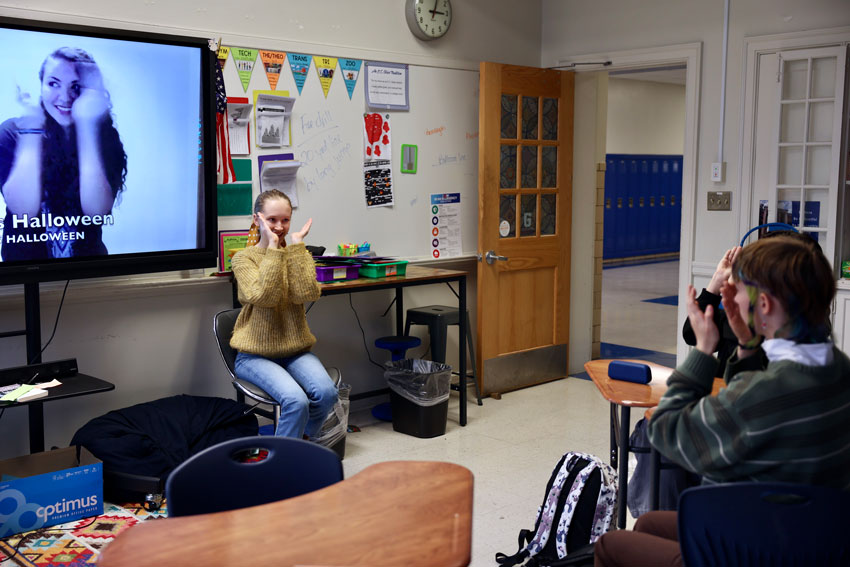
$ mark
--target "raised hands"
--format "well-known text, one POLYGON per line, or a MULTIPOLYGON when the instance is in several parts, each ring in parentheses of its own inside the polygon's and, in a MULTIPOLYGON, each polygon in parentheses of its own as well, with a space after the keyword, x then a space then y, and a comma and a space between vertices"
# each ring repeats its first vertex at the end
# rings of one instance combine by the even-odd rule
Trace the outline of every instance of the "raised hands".
POLYGON ((749 314, 743 314, 740 309, 735 299, 738 290, 738 286, 730 280, 725 283, 721 290, 722 302, 727 315, 727 319, 730 327, 733 331, 738 341, 739 345, 744 345, 755 339, 755 334, 754 329, 750 327, 748 320, 749 314))
POLYGON ((291 239, 293 244, 303 242, 303 240, 309 232, 312 224, 312 218, 310 218, 301 229, 301 230, 297 232, 291 233, 291 239))
POLYGON ((33 97, 30 93, 22 91, 19 85, 17 88, 17 101, 23 108, 23 114, 17 121, 18 128, 25 129, 40 129, 44 128, 45 114, 38 99, 33 97))
POLYGON ((706 306, 705 311, 700 310, 699 304, 696 300, 696 290, 691 284, 688 287, 686 307, 689 320, 696 339, 696 348, 706 354, 712 355, 716 350, 720 335, 717 327, 713 320, 714 308, 710 305, 706 306))
POLYGON ((111 107, 109 96, 103 85, 102 76, 97 66, 92 63, 81 62, 76 64, 76 69, 80 79, 77 85, 79 89, 79 93, 71 109, 71 114, 76 124, 83 124, 96 123, 108 113, 111 107))
POLYGON ((711 280, 706 288, 707 291, 716 295, 720 295, 720 291, 728 280, 731 274, 731 270, 735 260, 742 250, 742 246, 736 246, 726 251, 720 260, 713 275, 711 280))
POLYGON ((263 214, 258 212, 256 214, 258 221, 258 226, 260 235, 260 239, 256 246, 263 248, 274 248, 278 247, 280 238, 278 236, 271 228, 271 227, 263 214))

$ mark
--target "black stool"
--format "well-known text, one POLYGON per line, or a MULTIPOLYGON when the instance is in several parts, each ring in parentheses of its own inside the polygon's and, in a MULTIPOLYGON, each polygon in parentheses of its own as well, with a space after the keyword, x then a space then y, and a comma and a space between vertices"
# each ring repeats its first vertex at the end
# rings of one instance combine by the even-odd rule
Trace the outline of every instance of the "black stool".
MULTIPOLYGON (((408 309, 406 317, 405 335, 409 335, 411 325, 427 325, 429 328, 431 359, 436 362, 446 363, 447 326, 451 325, 460 325, 459 308, 441 305, 428 306, 408 309)), ((473 373, 473 379, 478 405, 483 405, 477 380, 476 365, 471 329, 467 311, 466 315, 467 343, 471 360, 471 365, 473 373)))

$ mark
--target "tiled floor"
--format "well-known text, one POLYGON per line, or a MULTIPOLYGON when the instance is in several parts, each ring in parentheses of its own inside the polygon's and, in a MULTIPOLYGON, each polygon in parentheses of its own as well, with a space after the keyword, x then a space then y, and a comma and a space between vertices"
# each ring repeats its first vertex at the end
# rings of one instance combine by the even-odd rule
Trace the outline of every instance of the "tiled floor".
MULTIPOLYGON (((468 407, 468 426, 458 426, 458 402, 456 394, 451 398, 446 435, 430 439, 422 439, 394 432, 390 423, 376 421, 368 411, 353 414, 349 420, 362 431, 348 434, 344 462, 345 476, 350 477, 372 463, 389 460, 440 460, 458 463, 470 469, 474 475, 473 542, 472 567, 495 566, 495 552, 515 553, 519 529, 532 528, 551 470, 563 453, 570 450, 587 452, 606 457, 609 451, 608 418, 609 405, 599 394, 592 382, 574 377, 502 395, 501 400, 485 399, 482 407, 470 403, 468 407)), ((677 326, 675 306, 643 301, 676 295, 678 261, 603 270, 603 342, 675 354, 677 326)))

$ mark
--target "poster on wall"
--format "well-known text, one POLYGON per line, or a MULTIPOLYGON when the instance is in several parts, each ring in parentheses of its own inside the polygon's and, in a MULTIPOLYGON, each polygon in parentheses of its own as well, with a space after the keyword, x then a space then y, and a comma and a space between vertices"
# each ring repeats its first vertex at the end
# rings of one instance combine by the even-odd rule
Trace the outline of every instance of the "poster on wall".
POLYGON ((407 64, 367 62, 365 77, 366 101, 369 108, 392 110, 409 110, 408 73, 409 69, 407 64))
POLYGON ((430 200, 430 237, 432 253, 432 257, 436 259, 460 256, 462 251, 461 220, 461 200, 460 193, 452 193, 448 194, 432 194, 430 200))
POLYGON ((367 207, 389 206, 393 204, 391 153, 391 130, 389 114, 367 113, 364 117, 364 187, 367 207))

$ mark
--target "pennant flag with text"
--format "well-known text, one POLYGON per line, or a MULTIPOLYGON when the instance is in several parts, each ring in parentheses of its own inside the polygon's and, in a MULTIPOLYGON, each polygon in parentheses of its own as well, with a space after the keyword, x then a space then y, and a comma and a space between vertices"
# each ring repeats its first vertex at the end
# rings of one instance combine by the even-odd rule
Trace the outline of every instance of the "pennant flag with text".
POLYGON ((236 47, 232 47, 231 50, 244 91, 247 92, 257 55, 258 50, 254 49, 236 47))
POLYGON ((318 56, 315 59, 315 65, 325 98, 327 98, 328 92, 332 82, 337 64, 337 58, 318 56))
POLYGON ((351 99, 359 74, 362 63, 362 60, 354 59, 340 58, 339 61, 340 70, 348 92, 349 98, 351 99))
POLYGON ((221 45, 217 52, 217 56, 218 62, 221 68, 224 69, 228 56, 230 52, 230 47, 221 45))
POLYGON ((266 74, 270 85, 271 90, 275 90, 279 79, 282 68, 286 58, 286 53, 279 51, 260 50, 259 54, 265 69, 266 74))
POLYGON ((310 67, 312 56, 310 55, 292 53, 288 53, 287 56, 289 60, 290 66, 299 94, 300 95, 310 67))

